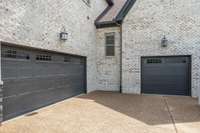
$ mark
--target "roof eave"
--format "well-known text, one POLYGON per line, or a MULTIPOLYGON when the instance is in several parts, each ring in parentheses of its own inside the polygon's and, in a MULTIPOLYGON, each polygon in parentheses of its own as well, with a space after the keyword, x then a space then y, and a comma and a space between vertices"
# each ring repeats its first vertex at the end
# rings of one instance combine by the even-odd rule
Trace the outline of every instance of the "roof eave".
POLYGON ((114 4, 112 0, 106 0, 108 3, 111 2, 109 6, 105 9, 103 13, 96 19, 95 24, 96 28, 100 28, 111 27, 116 27, 122 24, 123 21, 125 17, 128 13, 134 4, 135 4, 136 0, 127 0, 127 1, 122 8, 118 14, 112 21, 98 22, 109 10, 112 6, 114 4))
POLYGON ((113 0, 106 0, 109 6, 112 6, 114 4, 113 0))
POLYGON ((95 23, 97 29, 103 28, 114 27, 119 27, 119 24, 113 21, 107 21, 105 22, 99 22, 95 23))
POLYGON ((125 17, 133 6, 135 4, 136 0, 127 0, 127 1, 116 17, 114 20, 115 21, 119 23, 122 23, 125 17))

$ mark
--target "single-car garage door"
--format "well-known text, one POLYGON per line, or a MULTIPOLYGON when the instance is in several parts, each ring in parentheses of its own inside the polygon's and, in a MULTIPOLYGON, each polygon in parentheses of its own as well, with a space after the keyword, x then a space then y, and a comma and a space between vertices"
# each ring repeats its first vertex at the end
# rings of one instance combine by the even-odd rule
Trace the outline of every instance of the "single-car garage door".
POLYGON ((2 55, 2 80, 4 81, 3 92, 3 119, 6 120, 25 113, 32 111, 36 109, 62 100, 85 92, 86 86, 86 70, 85 66, 86 62, 85 58, 83 57, 61 54, 38 50, 29 49, 25 48, 14 47, 3 45, 1 49, 2 55))
POLYGON ((190 56, 180 56, 176 57, 143 57, 142 60, 142 93, 156 94, 173 95, 190 95, 190 56))

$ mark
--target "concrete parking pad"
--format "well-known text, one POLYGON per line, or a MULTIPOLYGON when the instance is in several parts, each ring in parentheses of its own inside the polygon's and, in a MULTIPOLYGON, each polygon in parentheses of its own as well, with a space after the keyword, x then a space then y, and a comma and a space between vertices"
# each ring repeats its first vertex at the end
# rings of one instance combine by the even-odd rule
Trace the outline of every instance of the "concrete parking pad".
POLYGON ((3 123, 0 128, 0 133, 135 133, 195 133, 199 133, 200 129, 200 107, 197 103, 197 99, 194 99, 190 97, 172 96, 164 96, 142 95, 122 94, 115 92, 109 92, 97 91, 89 94, 76 97, 60 102, 42 109, 36 111, 32 114, 27 115, 19 117, 15 119, 10 120, 3 123))

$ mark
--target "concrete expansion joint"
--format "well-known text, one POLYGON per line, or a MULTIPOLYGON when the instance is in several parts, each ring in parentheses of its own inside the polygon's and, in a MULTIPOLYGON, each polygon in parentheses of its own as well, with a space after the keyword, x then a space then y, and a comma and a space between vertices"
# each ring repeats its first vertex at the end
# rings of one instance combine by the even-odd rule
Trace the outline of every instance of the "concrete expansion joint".
POLYGON ((176 126, 175 120, 170 109, 170 107, 167 100, 165 96, 162 96, 164 100, 164 102, 167 108, 167 110, 169 114, 172 121, 173 125, 174 128, 176 133, 178 133, 178 130, 176 126))

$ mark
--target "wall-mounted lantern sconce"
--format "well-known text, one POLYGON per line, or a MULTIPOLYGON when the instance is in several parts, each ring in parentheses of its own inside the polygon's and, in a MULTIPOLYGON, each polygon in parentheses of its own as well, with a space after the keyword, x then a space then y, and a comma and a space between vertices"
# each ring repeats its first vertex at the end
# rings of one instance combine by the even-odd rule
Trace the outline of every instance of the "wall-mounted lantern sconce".
POLYGON ((68 41, 68 33, 64 31, 65 32, 61 32, 60 35, 60 40, 66 41, 67 39, 68 41))
POLYGON ((166 37, 167 36, 164 36, 161 41, 161 47, 167 47, 168 45, 168 41, 166 37))

